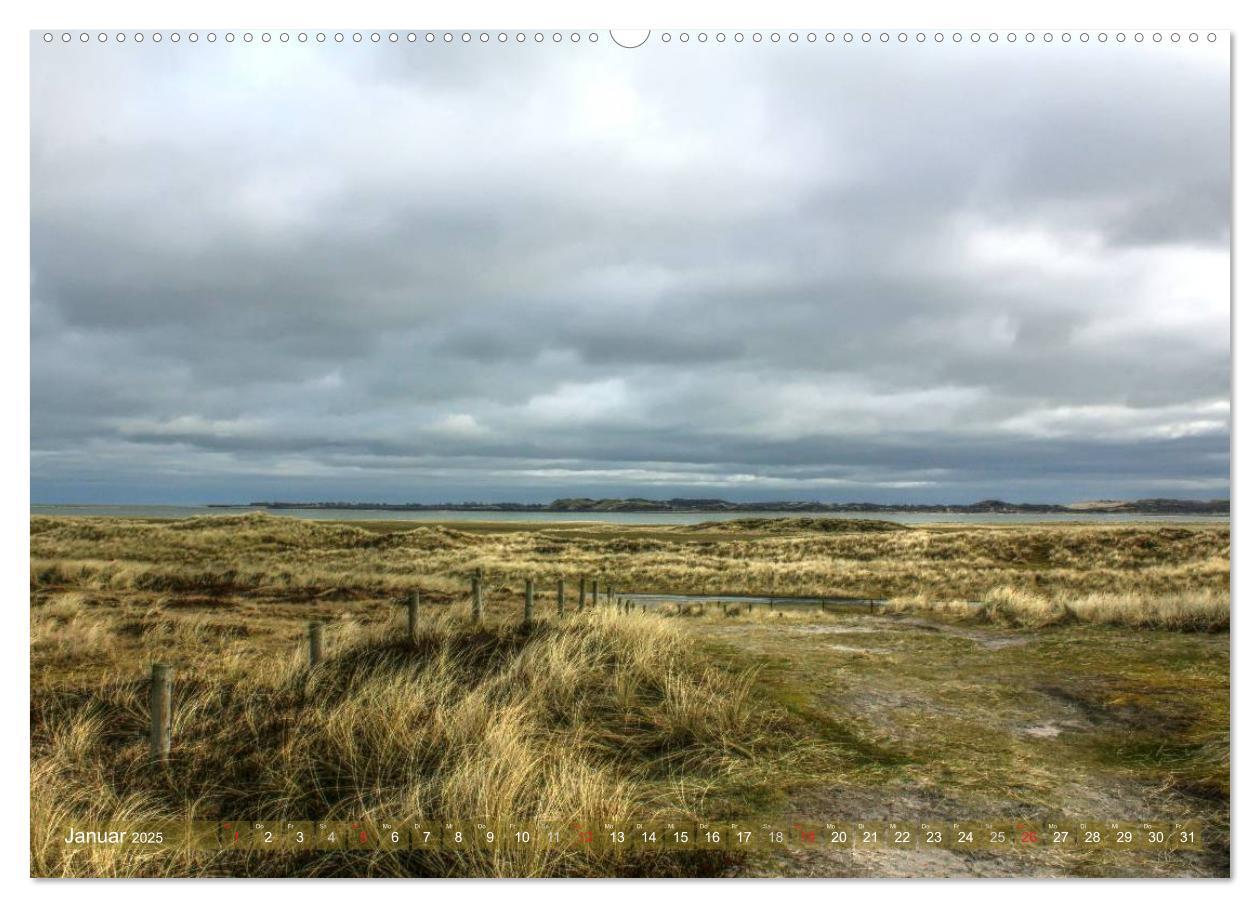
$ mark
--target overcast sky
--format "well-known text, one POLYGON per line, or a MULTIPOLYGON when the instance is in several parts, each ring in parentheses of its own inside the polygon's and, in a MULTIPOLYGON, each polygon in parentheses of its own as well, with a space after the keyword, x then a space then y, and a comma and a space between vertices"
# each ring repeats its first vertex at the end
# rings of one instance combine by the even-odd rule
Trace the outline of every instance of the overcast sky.
POLYGON ((33 502, 226 502, 261 499, 542 500, 572 494, 931 502, 1228 496, 1230 399, 1229 64, 1226 46, 999 46, 663 44, 620 50, 604 39, 595 45, 188 45, 32 45, 31 493, 33 502))

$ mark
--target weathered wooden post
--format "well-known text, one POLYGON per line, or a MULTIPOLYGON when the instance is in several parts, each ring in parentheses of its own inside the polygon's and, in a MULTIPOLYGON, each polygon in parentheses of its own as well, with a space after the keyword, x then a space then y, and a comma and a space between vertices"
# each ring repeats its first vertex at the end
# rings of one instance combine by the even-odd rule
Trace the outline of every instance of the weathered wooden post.
POLYGON ((412 591, 410 595, 407 610, 407 623, 408 639, 413 641, 417 638, 418 632, 420 605, 420 595, 419 591, 412 591))
POLYGON ((584 609, 586 605, 586 576, 581 576, 580 581, 579 589, 578 610, 580 611, 584 609))
POLYGON ((753 610, 753 602, 749 601, 746 607, 747 614, 751 614, 753 610))
POLYGON ((592 607, 598 608, 599 602, 599 583, 598 579, 593 579, 591 586, 591 595, 592 607))
POLYGON ((557 583, 557 616, 563 618, 565 606, 565 582, 563 578, 560 578, 557 583))
POLYGON ((528 578, 525 583, 525 596, 523 624, 528 625, 532 622, 534 600, 534 583, 532 578, 528 578))
POLYGON ((311 621, 308 626, 309 665, 313 668, 323 659, 324 627, 322 623, 317 621, 311 621))
POLYGON ((150 754, 154 760, 165 760, 169 755, 171 744, 172 700, 172 686, 169 666, 159 663, 153 663, 151 671, 151 678, 149 695, 150 703, 150 754))
POLYGON ((473 621, 479 623, 482 619, 483 610, 482 593, 482 578, 479 571, 472 576, 471 581, 472 617, 473 621))

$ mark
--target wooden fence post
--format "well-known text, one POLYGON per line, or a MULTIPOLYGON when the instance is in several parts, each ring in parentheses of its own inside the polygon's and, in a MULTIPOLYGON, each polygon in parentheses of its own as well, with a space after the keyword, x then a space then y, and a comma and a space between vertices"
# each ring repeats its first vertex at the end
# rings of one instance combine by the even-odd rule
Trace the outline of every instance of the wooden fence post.
POLYGON ((308 637, 309 665, 313 668, 323 659, 324 627, 321 622, 311 621, 308 626, 308 637))
POLYGON ((578 605, 578 611, 584 610, 586 603, 586 577, 582 576, 580 579, 578 605))
POLYGON ((152 664, 149 698, 150 702, 150 752, 152 759, 165 760, 169 755, 171 743, 172 701, 172 686, 169 666, 158 663, 152 664))
POLYGON ((534 582, 532 578, 527 578, 525 585, 525 593, 524 616, 523 623, 528 626, 531 623, 533 615, 534 597, 534 582))
POLYGON ((414 641, 417 637, 418 631, 420 604, 420 595, 419 591, 411 591, 410 598, 408 604, 407 619, 408 639, 414 641))
POLYGON ((474 622, 481 623, 483 612, 482 589, 482 579, 480 573, 472 575, 471 584, 472 608, 472 618, 474 622))
POLYGON ((557 609, 558 617, 564 617, 565 601, 565 582, 563 578, 560 578, 557 583, 557 609))
POLYGON ((591 595, 592 607, 598 608, 599 603, 599 583, 598 579, 593 579, 591 586, 591 595))

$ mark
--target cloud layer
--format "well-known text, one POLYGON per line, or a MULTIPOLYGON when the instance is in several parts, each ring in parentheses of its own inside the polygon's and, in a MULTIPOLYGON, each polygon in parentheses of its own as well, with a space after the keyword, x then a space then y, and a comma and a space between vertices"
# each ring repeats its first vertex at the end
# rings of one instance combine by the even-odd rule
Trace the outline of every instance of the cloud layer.
POLYGON ((659 45, 625 51, 605 42, 592 46, 32 46, 32 499, 38 501, 233 501, 260 497, 382 500, 545 499, 564 494, 909 501, 1228 495, 1230 402, 1229 63, 1226 48, 659 45))

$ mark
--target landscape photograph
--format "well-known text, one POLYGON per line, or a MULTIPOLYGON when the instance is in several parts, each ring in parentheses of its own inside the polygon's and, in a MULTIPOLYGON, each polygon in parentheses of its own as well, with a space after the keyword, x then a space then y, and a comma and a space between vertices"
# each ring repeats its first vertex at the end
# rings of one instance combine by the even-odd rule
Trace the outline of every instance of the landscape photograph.
POLYGON ((1227 878, 1231 877, 1231 131, 1229 35, 874 32, 264 31, 30 33, 30 876, 40 878, 1227 878))

